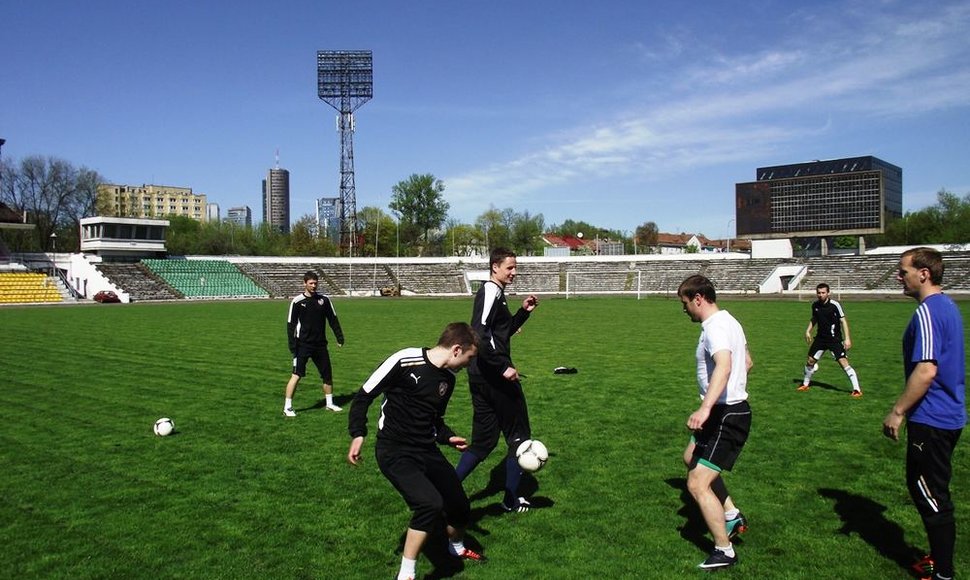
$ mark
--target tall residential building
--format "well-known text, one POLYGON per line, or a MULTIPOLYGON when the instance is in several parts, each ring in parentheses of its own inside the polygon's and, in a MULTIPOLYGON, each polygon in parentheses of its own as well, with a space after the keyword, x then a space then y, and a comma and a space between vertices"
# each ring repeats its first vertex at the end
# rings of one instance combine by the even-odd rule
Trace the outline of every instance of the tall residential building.
POLYGON ((290 203, 289 174, 288 170, 281 169, 277 160, 276 167, 269 170, 267 178, 262 181, 263 204, 263 221, 275 227, 283 233, 290 233, 290 203))
POLYGON ((220 219, 220 206, 215 203, 208 203, 207 206, 207 217, 208 221, 213 222, 218 222, 220 219))
POLYGON ((233 223, 240 227, 246 227, 248 228, 252 226, 252 213, 249 206, 241 206, 239 207, 233 207, 228 209, 225 221, 233 223))
POLYGON ((145 184, 140 186, 104 183, 98 185, 96 212, 99 216, 131 218, 160 218, 168 216, 185 216, 201 222, 207 222, 207 203, 205 194, 194 194, 191 188, 145 184))

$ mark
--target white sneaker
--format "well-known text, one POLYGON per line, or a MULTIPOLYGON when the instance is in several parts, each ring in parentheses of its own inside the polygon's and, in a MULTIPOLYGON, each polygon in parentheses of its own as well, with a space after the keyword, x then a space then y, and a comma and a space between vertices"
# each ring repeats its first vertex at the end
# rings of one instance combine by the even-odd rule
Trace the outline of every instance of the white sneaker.
POLYGON ((341 412, 342 408, 334 404, 328 404, 327 406, 326 404, 326 409, 333 412, 341 412))
POLYGON ((284 416, 289 417, 294 417, 297 415, 296 414, 292 407, 288 407, 288 408, 283 409, 283 412, 284 416))

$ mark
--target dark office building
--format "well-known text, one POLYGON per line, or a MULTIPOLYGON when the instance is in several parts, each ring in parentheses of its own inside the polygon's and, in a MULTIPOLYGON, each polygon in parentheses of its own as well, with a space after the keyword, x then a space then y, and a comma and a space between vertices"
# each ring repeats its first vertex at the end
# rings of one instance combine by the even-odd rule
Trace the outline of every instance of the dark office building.
POLYGON ((736 215, 738 236, 749 239, 838 236, 883 233, 890 220, 902 217, 902 169, 872 156, 866 156, 757 168, 755 182, 736 184, 736 215))

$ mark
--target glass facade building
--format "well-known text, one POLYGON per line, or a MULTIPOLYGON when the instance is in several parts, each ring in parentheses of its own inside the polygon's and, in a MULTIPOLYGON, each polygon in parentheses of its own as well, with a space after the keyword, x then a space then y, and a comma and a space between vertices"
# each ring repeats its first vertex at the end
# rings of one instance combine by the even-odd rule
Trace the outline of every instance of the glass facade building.
POLYGON ((902 216, 902 169, 872 156, 861 157, 757 168, 757 181, 736 184, 736 215, 738 236, 750 239, 835 236, 883 233, 889 221, 902 216))

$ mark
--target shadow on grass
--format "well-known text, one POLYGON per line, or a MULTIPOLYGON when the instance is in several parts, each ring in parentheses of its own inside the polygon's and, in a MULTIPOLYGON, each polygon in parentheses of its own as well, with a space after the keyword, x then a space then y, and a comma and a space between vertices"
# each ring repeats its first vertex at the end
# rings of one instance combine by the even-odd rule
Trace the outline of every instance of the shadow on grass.
MULTIPOLYGON (((486 506, 472 509, 464 541, 467 548, 487 556, 486 551, 475 536, 490 536, 489 531, 481 526, 479 522, 488 517, 527 517, 527 514, 511 514, 506 512, 501 504, 504 493, 505 471, 504 454, 501 461, 490 472, 489 480, 485 488, 468 497, 471 502, 498 495, 497 501, 486 506)), ((454 577, 466 568, 487 565, 479 562, 467 562, 451 555, 448 549, 449 540, 445 529, 442 525, 429 535, 422 549, 424 555, 432 565, 432 570, 423 577, 427 580, 434 580, 454 577)), ((532 474, 524 473, 520 486, 520 491, 524 496, 529 497, 533 510, 552 507, 555 503, 548 498, 534 496, 539 488, 538 482, 532 474)), ((396 553, 402 554, 406 535, 402 533, 396 553)))
POLYGON ((887 519, 883 514, 886 510, 886 506, 866 497, 842 490, 821 487, 818 491, 821 496, 834 500, 834 511, 844 523, 838 532, 847 536, 854 533, 871 546, 883 557, 893 561, 906 571, 910 573, 910 566, 924 554, 916 547, 906 543, 903 529, 897 524, 887 519))
MULTIPOLYGON (((504 491, 506 471, 505 466, 505 455, 503 454, 500 461, 490 470, 489 480, 484 488, 470 495, 469 499, 473 502, 497 495, 497 502, 483 509, 473 510, 473 525, 481 517, 487 515, 496 515, 504 513, 501 503, 504 496, 504 491), (478 519, 474 518, 476 511, 481 513, 478 519)), ((535 496, 539 489, 538 481, 533 474, 524 472, 519 487, 519 492, 521 496, 529 498, 533 510, 552 507, 555 503, 549 498, 535 496)))
MULTIPOLYGON (((483 566, 488 564, 474 561, 467 562, 459 558, 452 556, 448 550, 449 539, 443 526, 438 528, 429 535, 422 549, 422 553, 428 560, 432 567, 431 571, 422 576, 426 580, 434 580, 454 577, 460 573, 467 567, 483 566)), ((483 553, 483 547, 473 536, 466 534, 464 541, 467 548, 479 553, 483 553)), ((400 538, 397 553, 402 554, 406 535, 402 534, 400 538)))
POLYGON ((671 487, 680 491, 680 499, 682 506, 676 513, 684 518, 684 524, 678 528, 681 537, 697 546, 703 553, 710 553, 714 547, 714 543, 708 536, 708 529, 703 517, 696 503, 687 488, 687 478, 669 478, 664 481, 671 487))
MULTIPOLYGON (((809 384, 810 387, 817 387, 821 389, 829 390, 839 392, 843 392, 850 393, 852 389, 843 389, 828 383, 812 380, 811 380, 809 384)), ((791 379, 792 383, 796 388, 802 385, 802 378, 791 379)))
MULTIPOLYGON (((340 407, 349 407, 353 399, 353 395, 334 395, 333 398, 334 404, 340 407)), ((312 405, 297 409, 295 409, 297 412, 313 410, 323 410, 326 406, 326 399, 321 399, 312 405)))

